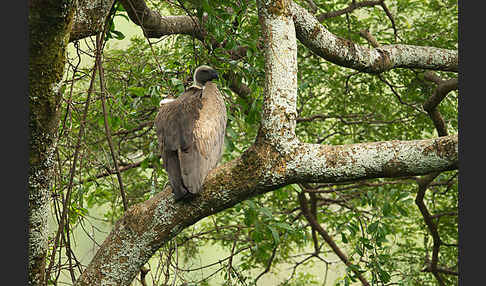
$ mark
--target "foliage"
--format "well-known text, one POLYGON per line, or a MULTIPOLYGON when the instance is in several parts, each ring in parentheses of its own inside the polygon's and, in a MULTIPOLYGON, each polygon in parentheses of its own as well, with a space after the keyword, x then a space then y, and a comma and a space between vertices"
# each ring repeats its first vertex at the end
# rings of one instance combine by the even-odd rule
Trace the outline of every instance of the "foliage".
MULTIPOLYGON (((372 285, 435 285, 435 277, 428 272, 423 272, 426 257, 431 256, 432 240, 414 200, 418 187, 413 178, 399 178, 331 185, 310 184, 285 186, 275 191, 252 199, 205 219, 183 231, 177 238, 178 250, 185 263, 194 264, 203 246, 218 245, 230 258, 221 256, 219 272, 228 285, 253 285, 255 278, 267 268, 269 273, 288 265, 293 269, 289 278, 280 276, 281 285, 321 285, 323 278, 307 273, 304 260, 323 267, 332 251, 322 239, 314 233, 303 216, 297 198, 299 191, 316 192, 317 206, 316 218, 353 263, 337 281, 337 285, 359 284, 354 271, 362 272, 372 285)), ((231 90, 227 79, 221 78, 218 84, 225 97, 228 109, 228 123, 223 163, 234 159, 252 144, 258 130, 263 92, 264 64, 255 1, 190 1, 184 6, 159 3, 152 8, 169 11, 173 14, 192 14, 201 18, 204 11, 209 15, 203 26, 210 35, 203 43, 185 35, 172 36, 159 41, 134 38, 127 49, 106 49, 102 56, 108 108, 108 122, 120 167, 126 169, 121 174, 130 205, 146 200, 162 189, 168 181, 160 162, 154 128, 151 124, 161 99, 180 94, 191 82, 193 69, 203 63, 217 67, 220 74, 234 73, 252 90, 248 96, 240 96, 231 90), (247 46, 244 58, 234 58, 227 52, 239 46, 247 46)), ((299 43, 298 50, 298 117, 297 134, 302 141, 325 144, 344 144, 373 141, 421 139, 438 136, 431 120, 420 107, 433 92, 436 86, 424 79, 422 70, 395 69, 379 76, 361 73, 334 65, 315 55, 299 43), (324 116, 314 120, 305 120, 314 115, 324 116)), ((397 31, 396 36, 390 20, 379 6, 364 8, 341 16, 327 19, 324 24, 332 33, 364 45, 368 44, 357 32, 367 28, 381 44, 403 43, 457 49, 457 1, 385 1, 393 16, 397 31)), ((69 222, 73 227, 89 219, 90 210, 96 206, 109 206, 104 214, 106 221, 115 222, 123 213, 118 183, 115 176, 103 176, 114 169, 104 128, 98 77, 95 81, 95 94, 88 112, 73 196, 70 207, 69 222)), ((64 89, 63 116, 60 123, 57 150, 56 182, 52 191, 61 198, 69 182, 69 174, 92 67, 75 68, 75 59, 69 68, 68 79, 75 78, 71 85, 64 89)), ((458 205, 457 172, 443 172, 435 181, 424 199, 431 214, 452 213, 436 219, 441 239, 447 244, 440 248, 439 264, 457 271, 458 205)), ((450 134, 458 133, 457 110, 457 92, 448 95, 439 108, 450 134)), ((343 9, 352 1, 336 0, 332 1, 314 1, 319 8, 316 14, 343 9)), ((203 279, 188 272, 179 274, 182 280, 199 285, 216 285, 209 272, 203 279)), ((153 258, 174 273, 168 262, 175 260, 173 244, 153 258)), ((107 43, 123 36, 112 24, 107 43)), ((449 285, 457 283, 457 276, 442 275, 449 285)), ((454 74, 442 72, 437 74, 444 78, 453 78, 454 74)), ((159 271, 154 280, 163 281, 165 273, 159 271)))

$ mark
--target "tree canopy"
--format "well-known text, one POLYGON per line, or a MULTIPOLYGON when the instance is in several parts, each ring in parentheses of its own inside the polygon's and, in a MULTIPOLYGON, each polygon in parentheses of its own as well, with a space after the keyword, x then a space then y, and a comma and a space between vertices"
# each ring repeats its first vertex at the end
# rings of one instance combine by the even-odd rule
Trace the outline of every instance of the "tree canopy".
POLYGON ((46 10, 41 0, 29 6, 29 31, 31 35, 29 89, 31 141, 29 184, 29 276, 31 285, 39 285, 37 279, 56 286, 62 272, 76 285, 220 285, 267 285, 264 277, 272 277, 273 285, 456 285, 458 278, 458 48, 457 0, 397 0, 209 1, 82 0, 46 10), (192 200, 175 203, 160 158, 153 123, 161 99, 181 94, 192 82, 192 71, 201 64, 208 64, 220 72, 219 88, 225 98, 228 114, 223 160, 207 179, 202 193, 192 200), (113 224, 112 231, 101 240, 93 239, 98 253, 84 266, 74 248, 77 238, 72 230, 93 224, 93 208, 103 206, 103 219, 113 224), (132 38, 127 48, 107 48, 127 33, 117 26, 118 20, 134 22, 145 36, 132 38), (199 261, 201 250, 213 244, 223 251, 216 262, 199 261), (35 45, 41 23, 49 26, 53 36, 41 38, 46 43, 64 43, 60 46, 35 45), (56 225, 49 232, 43 215, 49 212, 56 225), (90 65, 81 65, 81 56, 91 58, 90 65), (71 45, 74 51, 64 59, 66 46, 71 45), (320 269, 319 275, 309 272, 310 267, 320 269), (45 79, 33 70, 52 75, 45 79))

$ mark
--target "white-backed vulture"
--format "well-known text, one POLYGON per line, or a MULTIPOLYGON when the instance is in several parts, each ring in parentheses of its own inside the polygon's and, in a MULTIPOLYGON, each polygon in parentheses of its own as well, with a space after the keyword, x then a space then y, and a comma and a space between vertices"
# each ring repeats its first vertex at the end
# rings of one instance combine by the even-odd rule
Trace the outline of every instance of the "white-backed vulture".
POLYGON ((188 195, 200 192, 203 182, 210 170, 216 166, 222 156, 227 118, 225 103, 223 98, 215 83, 210 81, 218 77, 217 72, 209 66, 203 65, 194 70, 193 85, 177 98, 173 99, 165 99, 161 101, 159 111, 155 119, 155 124, 163 165, 168 174, 170 184, 175 195, 176 200, 180 200, 188 195))

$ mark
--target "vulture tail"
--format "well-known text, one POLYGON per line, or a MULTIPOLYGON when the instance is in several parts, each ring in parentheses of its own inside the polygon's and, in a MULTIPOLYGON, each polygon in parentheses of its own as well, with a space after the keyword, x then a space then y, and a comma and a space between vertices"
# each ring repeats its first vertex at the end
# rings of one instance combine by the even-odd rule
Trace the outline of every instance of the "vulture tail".
POLYGON ((164 163, 164 167, 167 171, 170 183, 172 188, 175 195, 175 200, 177 201, 183 198, 188 195, 188 191, 186 187, 185 187, 183 183, 183 179, 181 173, 180 163, 177 151, 170 151, 166 153, 164 163))
POLYGON ((180 171, 182 178, 182 183, 190 193, 194 194, 199 193, 202 185, 201 170, 201 156, 194 144, 185 150, 179 150, 178 152, 180 164, 180 171))

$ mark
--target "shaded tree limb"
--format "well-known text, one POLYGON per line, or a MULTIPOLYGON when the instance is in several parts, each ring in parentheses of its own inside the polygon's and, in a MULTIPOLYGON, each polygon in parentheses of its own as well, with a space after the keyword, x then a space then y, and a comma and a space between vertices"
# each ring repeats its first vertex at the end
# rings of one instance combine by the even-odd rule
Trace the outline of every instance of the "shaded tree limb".
POLYGON ((429 97, 423 105, 424 110, 427 112, 433 123, 440 137, 441 136, 447 136, 448 134, 445 122, 443 118, 438 109, 438 106, 440 103, 446 96, 449 92, 458 88, 458 80, 457 78, 444 81, 432 72, 428 70, 424 75, 425 79, 435 82, 438 86, 434 91, 433 95, 429 97))
POLYGON ((423 177, 417 180, 418 185, 419 189, 416 196, 415 202, 419 209, 424 219, 426 225, 433 239, 433 245, 432 260, 427 265, 426 269, 432 273, 436 279, 439 285, 445 285, 442 278, 437 270, 438 258, 441 242, 439 234, 437 229, 437 225, 432 221, 432 218, 424 202, 425 193, 429 185, 440 173, 434 173, 423 177))
MULTIPOLYGON (((445 285, 443 280, 439 273, 445 273, 454 275, 454 271, 445 271, 446 269, 438 267, 438 258, 440 247, 442 244, 437 228, 437 224, 433 223, 434 216, 430 214, 424 200, 425 194, 428 188, 433 181, 441 172, 435 172, 417 179, 418 189, 415 201, 424 219, 430 234, 432 235, 433 241, 432 260, 430 261, 426 258, 427 267, 423 271, 431 272, 436 279, 439 285, 445 285)), ((446 81, 441 80, 437 75, 430 71, 427 71, 424 75, 425 78, 438 84, 432 96, 427 99, 423 106, 428 113, 435 126, 439 136, 447 136, 448 132, 443 119, 437 108, 438 105, 450 91, 457 88, 458 83, 457 79, 458 78, 446 81)))
MULTIPOLYGON (((142 28, 144 35, 148 38, 159 38, 166 35, 181 34, 191 35, 204 43, 206 33, 200 23, 199 19, 193 16, 162 16, 156 12, 147 7, 144 0, 119 0, 124 6, 131 20, 142 28)), ((231 71, 222 75, 229 83, 229 88, 239 96, 246 100, 251 91, 246 84, 239 80, 234 72, 231 71)), ((234 60, 245 58, 248 46, 239 46, 225 52, 234 60)), ((220 47, 224 47, 225 43, 211 41, 212 48, 220 47)))
POLYGON ((347 7, 343 9, 335 11, 331 11, 326 13, 322 13, 316 16, 316 19, 320 22, 322 22, 327 19, 337 17, 351 12, 357 9, 365 7, 373 7, 379 5, 384 1, 382 0, 376 0, 374 1, 368 1, 354 2, 354 1, 347 7))
POLYGON ((125 9, 131 21, 143 28, 144 35, 149 38, 159 38, 166 35, 181 34, 190 35, 197 38, 203 42, 203 32, 200 26, 199 21, 197 18, 189 16, 162 16, 156 12, 148 8, 144 0, 119 0, 125 9))

